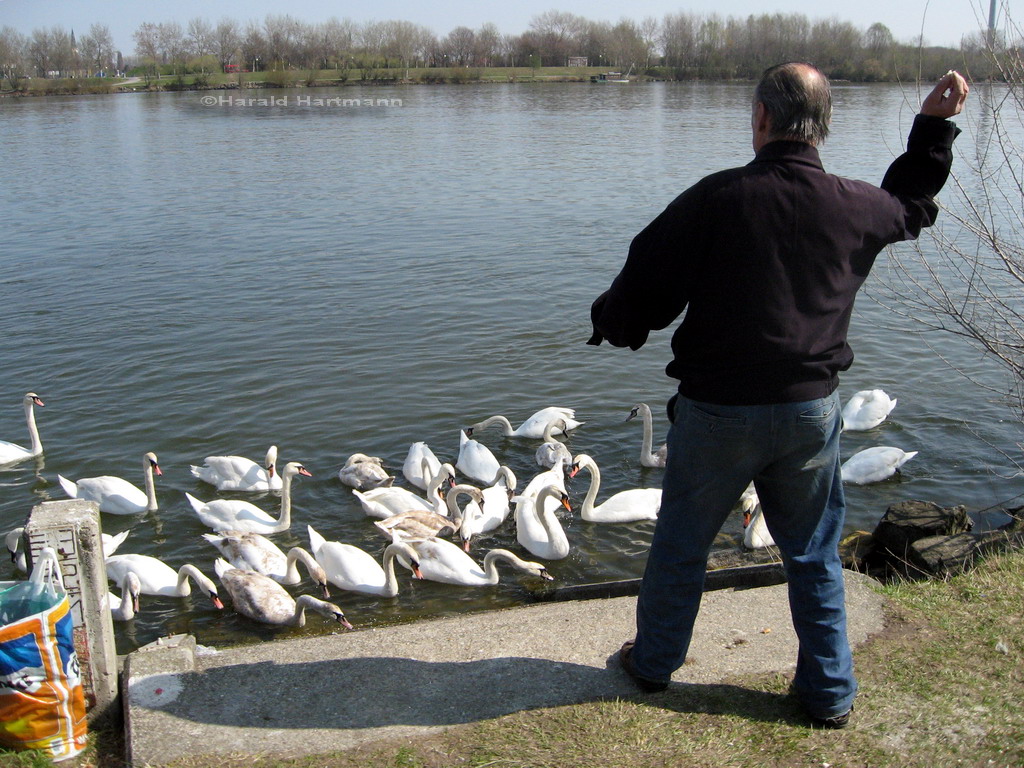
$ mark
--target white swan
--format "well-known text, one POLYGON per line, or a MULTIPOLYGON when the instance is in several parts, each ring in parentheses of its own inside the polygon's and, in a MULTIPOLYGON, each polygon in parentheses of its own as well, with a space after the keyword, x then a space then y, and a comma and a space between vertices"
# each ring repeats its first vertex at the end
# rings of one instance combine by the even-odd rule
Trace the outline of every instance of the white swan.
POLYGON ((80 479, 76 482, 69 480, 58 474, 57 479, 68 497, 93 501, 97 503, 101 512, 122 515, 152 511, 158 509, 155 488, 154 475, 163 475, 154 452, 145 453, 143 461, 145 493, 124 479, 114 476, 102 476, 80 479))
POLYGON ((859 485, 882 481, 898 473, 901 466, 917 455, 917 451, 906 452, 899 448, 888 446, 878 446, 865 449, 855 454, 841 466, 842 481, 859 485))
POLYGON ((192 475, 205 482, 215 486, 222 491, 261 492, 282 489, 282 478, 276 471, 278 448, 272 444, 267 451, 263 467, 249 458, 238 456, 206 456, 202 467, 193 465, 190 468, 192 475))
POLYGON ((309 576, 323 591, 325 597, 329 596, 327 588, 327 579, 323 569, 308 551, 300 547, 292 547, 286 555, 278 546, 261 534, 237 531, 228 531, 217 534, 203 534, 203 538, 217 548, 224 558, 234 566, 242 570, 252 570, 272 578, 282 584, 291 585, 299 584, 301 579, 298 569, 299 562, 303 564, 309 576))
MULTIPOLYGON (((508 550, 500 549, 492 549, 485 556, 482 568, 468 555, 456 545, 444 540, 435 539, 409 542, 418 557, 420 573, 424 579, 444 583, 467 586, 485 586, 497 584, 500 578, 497 567, 498 561, 508 562, 514 567, 527 573, 546 580, 554 580, 545 567, 540 563, 524 561, 508 550)), ((401 552, 398 557, 400 562, 406 563, 401 552)))
POLYGON ((177 597, 185 597, 191 594, 190 579, 209 596, 216 608, 223 608, 215 584, 192 564, 185 564, 176 571, 162 561, 152 556, 137 554, 114 555, 105 559, 107 578, 121 584, 127 572, 134 572, 140 581, 140 592, 147 595, 177 597))
POLYGON ((291 519, 291 488, 292 480, 296 475, 313 476, 304 466, 297 462, 289 462, 282 471, 281 507, 279 519, 275 519, 251 503, 240 500, 219 499, 208 502, 204 502, 186 493, 186 497, 202 522, 215 531, 237 531, 267 534, 282 532, 290 529, 291 519))
POLYGON ((500 469, 496 483, 481 490, 482 500, 479 504, 474 500, 468 502, 462 512, 462 523, 459 530, 464 548, 468 553, 472 537, 498 528, 507 518, 511 510, 510 500, 517 485, 517 480, 511 469, 503 465, 500 469))
POLYGON ((23 400, 25 417, 30 439, 30 449, 25 448, 13 443, 0 440, 0 465, 16 462, 43 454, 43 447, 34 416, 34 406, 44 407, 44 403, 37 394, 30 392, 24 395, 23 400))
POLYGON ((661 488, 640 488, 624 490, 614 494, 599 505, 595 504, 601 481, 600 471, 594 459, 586 454, 579 454, 574 459, 570 477, 574 477, 581 469, 587 469, 591 476, 591 482, 580 511, 583 520, 598 523, 622 523, 656 519, 661 505, 661 488))
POLYGON ((471 439, 472 428, 465 430, 460 430, 460 441, 459 454, 455 466, 465 475, 475 481, 485 485, 490 485, 495 482, 501 465, 491 450, 478 441, 471 439))
POLYGON ((344 484, 350 487, 361 490, 390 486, 395 478, 387 473, 383 466, 382 458, 369 456, 359 453, 351 455, 338 473, 339 480, 344 484))
MULTIPOLYGON (((13 563, 19 571, 27 572, 26 556, 22 548, 22 541, 24 533, 24 527, 19 527, 7 532, 5 542, 13 563)), ((101 533, 101 545, 104 558, 114 554, 130 533, 130 528, 118 534, 112 535, 101 533)))
POLYGON ((302 627, 305 623, 305 610, 312 610, 338 622, 348 629, 353 629, 341 609, 336 605, 308 595, 303 595, 295 599, 277 582, 267 576, 251 571, 236 568, 219 557, 214 564, 218 578, 230 597, 234 611, 255 621, 273 625, 302 627))
POLYGON ((752 510, 743 510, 743 524, 744 530, 743 545, 748 549, 759 549, 774 546, 775 542, 766 524, 761 506, 757 503, 752 510))
POLYGON ((473 486, 462 484, 450 488, 445 500, 448 516, 422 510, 412 510, 400 513, 373 523, 388 540, 407 540, 413 538, 429 538, 446 534, 446 529, 453 533, 461 528, 465 519, 463 511, 458 505, 458 498, 463 495, 468 495, 472 501, 479 505, 483 498, 482 492, 473 486))
POLYGON ((396 597, 400 588, 395 573, 394 562, 399 552, 404 552, 410 564, 415 578, 423 578, 419 572, 416 552, 405 542, 394 542, 385 548, 383 556, 383 566, 365 551, 355 546, 336 541, 327 541, 311 527, 307 525, 310 547, 318 563, 323 567, 330 582, 341 589, 384 597, 396 597))
POLYGON ((584 423, 574 419, 575 413, 574 409, 550 406, 537 411, 514 430, 507 417, 500 415, 490 417, 469 427, 471 436, 473 431, 485 429, 494 424, 499 424, 502 428, 502 434, 507 437, 538 438, 542 437, 546 426, 552 419, 561 418, 565 420, 566 426, 558 430, 555 434, 563 434, 563 430, 568 431, 576 428, 584 423))
POLYGON ((555 430, 562 430, 567 422, 562 418, 552 420, 546 425, 543 435, 543 442, 537 449, 535 453, 535 461, 540 466, 549 468, 558 463, 568 466, 572 461, 572 456, 567 446, 554 438, 555 430))
MULTIPOLYGON (((523 499, 526 503, 516 506, 515 519, 518 542, 534 555, 543 559, 552 560, 565 558, 570 550, 569 542, 560 523, 551 510, 545 506, 545 502, 550 499, 555 500, 566 509, 572 511, 567 495, 562 488, 552 484, 541 489, 536 496, 523 499)), ((515 497, 512 501, 518 501, 524 497, 515 497)))
POLYGON ((897 404, 897 400, 891 398, 881 389, 857 391, 849 400, 842 410, 843 431, 859 431, 868 430, 882 423, 897 404))
POLYGON ((414 442, 410 447, 403 465, 403 474, 409 483, 422 490, 426 490, 431 479, 440 472, 442 464, 425 442, 414 442))
POLYGON ((428 486, 426 499, 404 488, 400 487, 384 487, 361 491, 353 489, 352 493, 358 499, 365 514, 371 517, 386 518, 396 514, 412 510, 420 510, 444 515, 446 508, 440 489, 445 482, 450 482, 454 479, 455 469, 449 463, 440 466, 439 472, 431 480, 428 486))
POLYGON ((639 415, 643 418, 643 435, 640 456, 641 465, 647 467, 665 467, 667 458, 667 445, 663 444, 656 452, 652 452, 653 442, 653 420, 650 408, 646 403, 638 403, 632 409, 626 421, 631 420, 639 415))
POLYGON ((121 581, 121 596, 109 591, 107 595, 108 606, 113 620, 118 621, 130 621, 139 611, 139 596, 141 592, 141 583, 137 575, 129 570, 121 581))

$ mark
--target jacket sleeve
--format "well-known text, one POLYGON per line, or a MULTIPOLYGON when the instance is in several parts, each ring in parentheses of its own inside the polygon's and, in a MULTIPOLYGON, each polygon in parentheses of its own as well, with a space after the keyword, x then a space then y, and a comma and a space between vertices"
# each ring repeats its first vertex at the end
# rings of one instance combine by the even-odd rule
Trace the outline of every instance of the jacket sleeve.
POLYGON ((905 213, 906 235, 911 239, 918 237, 922 228, 932 226, 939 210, 934 198, 944 185, 948 177, 952 161, 952 144, 961 131, 954 123, 943 118, 918 114, 915 118, 907 143, 907 150, 891 164, 883 179, 880 187, 901 200, 905 213))
POLYGON ((694 249, 694 238, 699 236, 699 228, 691 228, 688 222, 694 218, 692 196, 689 191, 684 193, 632 240, 625 264, 608 289, 595 300, 591 308, 593 333, 587 344, 598 345, 604 338, 613 345, 637 350, 646 342, 649 332, 666 327, 682 313, 688 302, 686 280, 688 256, 694 249))

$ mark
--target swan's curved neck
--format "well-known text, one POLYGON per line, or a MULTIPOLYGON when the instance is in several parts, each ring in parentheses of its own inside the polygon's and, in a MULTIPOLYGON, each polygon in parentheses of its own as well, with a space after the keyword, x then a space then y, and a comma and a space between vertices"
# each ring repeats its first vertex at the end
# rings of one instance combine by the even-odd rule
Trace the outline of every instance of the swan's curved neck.
POLYGON ((398 595, 399 587, 395 567, 395 561, 399 551, 403 548, 402 545, 390 545, 385 549, 383 563, 383 568, 385 575, 385 583, 383 596, 392 597, 398 595))
POLYGON ((502 415, 495 415, 484 420, 477 425, 476 429, 481 431, 494 424, 501 424, 503 435, 508 436, 513 434, 514 430, 508 418, 502 415))
POLYGON ((198 586, 203 586, 201 581, 206 579, 197 568, 190 564, 185 564, 178 570, 178 579, 176 587, 176 593, 182 597, 191 595, 191 585, 189 581, 190 578, 195 581, 198 586))
POLYGON ((144 475, 147 500, 147 511, 154 511, 158 509, 155 487, 154 472, 152 464, 148 457, 144 457, 144 475))
POLYGON ((32 400, 26 400, 24 407, 26 422, 29 433, 31 444, 31 451, 32 455, 37 455, 43 452, 41 440, 36 423, 34 413, 34 404, 32 400))
POLYGON ((285 473, 282 479, 281 500, 281 509, 278 521, 271 530, 271 532, 282 532, 288 530, 291 524, 291 500, 290 498, 292 475, 291 473, 285 473))
POLYGON ((287 557, 285 578, 288 583, 298 583, 300 579, 298 571, 298 562, 302 562, 312 580, 319 582, 319 579, 316 572, 320 567, 310 553, 301 547, 294 547, 289 550, 287 557))
POLYGON ((132 593, 129 574, 126 574, 121 584, 121 602, 119 606, 111 611, 112 618, 121 621, 129 621, 135 617, 135 597, 132 593))
POLYGON ((582 518, 586 519, 593 511, 601 482, 601 478, 600 471, 595 462, 589 460, 582 462, 581 467, 589 471, 591 478, 590 484, 580 510, 582 518))
POLYGON ((551 541, 561 531, 561 527, 553 512, 547 509, 544 502, 547 498, 556 498, 557 491, 553 490, 549 487, 544 489, 536 496, 534 510, 539 520, 551 541))
POLYGON ((525 563, 511 552, 507 550, 499 549, 493 549, 486 554, 483 563, 484 570, 489 584, 497 584, 499 580, 498 565, 498 560, 504 560, 517 567, 522 567, 525 563))
POLYGON ((641 408, 641 413, 643 421, 643 436, 641 450, 641 463, 649 462, 653 462, 655 458, 652 452, 653 448, 653 421, 651 412, 649 407, 641 408))

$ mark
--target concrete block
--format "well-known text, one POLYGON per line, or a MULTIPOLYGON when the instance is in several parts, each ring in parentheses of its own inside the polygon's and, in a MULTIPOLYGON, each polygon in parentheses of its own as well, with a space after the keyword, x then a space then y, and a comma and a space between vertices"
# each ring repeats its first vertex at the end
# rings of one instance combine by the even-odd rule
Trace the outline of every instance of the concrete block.
POLYGON ((99 510, 95 502, 78 500, 47 501, 33 507, 24 533, 29 571, 43 548, 52 547, 57 553, 72 612, 75 648, 81 668, 85 695, 90 721, 116 712, 118 667, 112 621, 109 609, 107 580, 103 555, 99 510))

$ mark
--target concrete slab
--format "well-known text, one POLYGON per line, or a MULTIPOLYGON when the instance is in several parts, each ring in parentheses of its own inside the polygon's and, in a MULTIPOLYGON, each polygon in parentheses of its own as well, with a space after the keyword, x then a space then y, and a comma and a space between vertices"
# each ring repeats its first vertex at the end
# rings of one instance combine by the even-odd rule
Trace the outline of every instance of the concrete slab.
MULTIPOLYGON (((623 641, 632 637, 636 597, 627 597, 535 604, 502 611, 423 621, 399 626, 200 653, 191 637, 181 636, 138 650, 126 659, 122 683, 129 757, 133 766, 160 766, 184 754, 195 756, 237 753, 293 757, 337 751, 392 737, 414 737, 454 725, 489 719, 521 710, 637 695, 637 689, 611 658, 623 641)), ((716 683, 738 674, 786 671, 794 667, 798 643, 791 626, 785 585, 717 591, 705 594, 688 662, 673 679, 690 683, 716 683)), ((868 577, 847 573, 849 639, 855 646, 883 628, 883 599, 868 577)))

